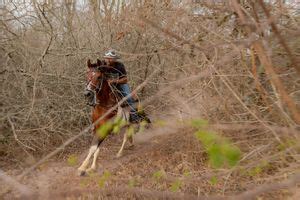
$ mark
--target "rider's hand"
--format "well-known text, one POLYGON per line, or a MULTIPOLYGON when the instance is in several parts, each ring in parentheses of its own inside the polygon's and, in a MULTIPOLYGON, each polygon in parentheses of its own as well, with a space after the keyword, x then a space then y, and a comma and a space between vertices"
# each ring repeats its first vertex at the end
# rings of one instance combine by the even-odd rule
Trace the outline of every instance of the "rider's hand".
POLYGON ((110 85, 111 84, 117 83, 118 80, 114 79, 110 79, 107 81, 110 85))

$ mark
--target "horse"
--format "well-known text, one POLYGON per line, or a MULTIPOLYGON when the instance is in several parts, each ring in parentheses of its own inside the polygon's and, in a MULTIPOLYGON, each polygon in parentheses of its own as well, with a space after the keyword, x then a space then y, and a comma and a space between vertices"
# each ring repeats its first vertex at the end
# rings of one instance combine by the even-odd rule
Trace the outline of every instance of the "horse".
MULTIPOLYGON (((99 153, 99 149, 100 145, 105 139, 107 135, 101 137, 97 134, 97 130, 103 126, 110 121, 114 120, 117 117, 124 119, 129 123, 129 118, 128 114, 120 106, 115 110, 107 115, 107 116, 100 120, 98 119, 106 113, 114 106, 118 103, 118 99, 113 89, 109 84, 107 80, 108 78, 103 70, 105 67, 103 62, 97 59, 97 63, 91 63, 90 59, 87 62, 88 71, 87 74, 87 83, 86 88, 84 94, 87 99, 89 105, 93 106, 92 111, 92 121, 94 125, 93 130, 93 139, 87 156, 81 165, 78 169, 79 175, 82 176, 89 172, 95 171, 97 167, 96 165, 97 157, 99 153), (87 168, 89 164, 91 156, 93 156, 91 167, 88 170, 87 168)), ((117 158, 121 156, 126 142, 128 139, 133 146, 133 135, 124 134, 124 138, 120 149, 117 154, 117 158)))

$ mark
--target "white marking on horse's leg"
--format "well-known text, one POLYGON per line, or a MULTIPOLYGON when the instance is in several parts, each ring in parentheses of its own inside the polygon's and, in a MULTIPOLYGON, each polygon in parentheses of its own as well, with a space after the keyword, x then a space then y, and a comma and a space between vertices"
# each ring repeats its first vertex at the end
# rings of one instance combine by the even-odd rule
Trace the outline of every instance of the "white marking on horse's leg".
POLYGON ((99 155, 100 150, 99 146, 94 153, 93 157, 93 161, 91 166, 87 171, 87 172, 94 171, 96 170, 97 166, 96 162, 97 160, 98 155, 99 155))
POLYGON ((126 133, 125 132, 122 145, 119 151, 116 156, 118 158, 122 156, 123 151, 125 144, 126 143, 128 138, 126 133))
POLYGON ((94 145, 90 147, 89 152, 86 158, 82 164, 78 169, 78 171, 82 172, 85 171, 89 163, 89 161, 91 157, 97 149, 97 145, 94 145))

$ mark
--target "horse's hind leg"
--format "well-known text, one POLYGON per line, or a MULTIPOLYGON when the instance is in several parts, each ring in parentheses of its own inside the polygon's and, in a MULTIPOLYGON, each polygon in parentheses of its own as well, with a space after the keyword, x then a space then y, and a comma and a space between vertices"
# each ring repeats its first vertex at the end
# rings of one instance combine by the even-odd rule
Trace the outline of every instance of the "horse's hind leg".
POLYGON ((130 144, 129 148, 131 149, 135 147, 134 146, 133 136, 130 136, 128 139, 130 144))
POLYGON ((118 158, 122 156, 123 150, 128 138, 127 134, 125 132, 124 136, 121 148, 120 149, 116 156, 118 158))

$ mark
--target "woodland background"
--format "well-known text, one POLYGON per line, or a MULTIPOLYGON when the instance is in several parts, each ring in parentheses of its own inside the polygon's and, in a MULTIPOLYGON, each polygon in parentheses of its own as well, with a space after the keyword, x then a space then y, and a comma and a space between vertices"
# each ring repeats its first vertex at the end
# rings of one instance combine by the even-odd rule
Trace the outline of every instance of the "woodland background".
MULTIPOLYGON (((120 54, 128 72, 131 87, 135 88, 151 75, 155 70, 159 70, 139 93, 145 110, 149 113, 155 124, 176 123, 171 120, 200 119, 206 121, 221 135, 228 138, 242 150, 243 157, 239 165, 253 174, 233 173, 232 185, 240 184, 238 180, 244 180, 247 186, 234 192, 247 190, 248 183, 276 182, 285 178, 299 170, 300 75, 300 6, 298 1, 278 0, 234 0, 228 1, 214 0, 50 0, 1 0, 0 5, 0 78, 1 82, 0 145, 0 169, 12 168, 21 170, 33 164, 90 124, 90 110, 83 98, 86 74, 86 62, 89 58, 94 61, 102 56, 106 50, 113 48, 120 54)), ((56 159, 65 159, 72 153, 82 153, 88 146, 91 136, 86 134, 65 148, 57 155, 56 159)), ((185 150, 190 153, 199 150, 195 146, 199 141, 190 142, 171 136, 176 142, 174 151, 180 151, 180 145, 186 145, 185 150)), ((193 186, 187 186, 180 191, 189 191, 194 194, 193 186)), ((193 129, 189 128, 176 134, 193 133, 193 129)), ((197 165, 189 169, 197 177, 197 165)), ((210 190, 207 194, 219 194, 218 190, 210 190)), ((172 124, 168 128, 172 130, 172 124)))

